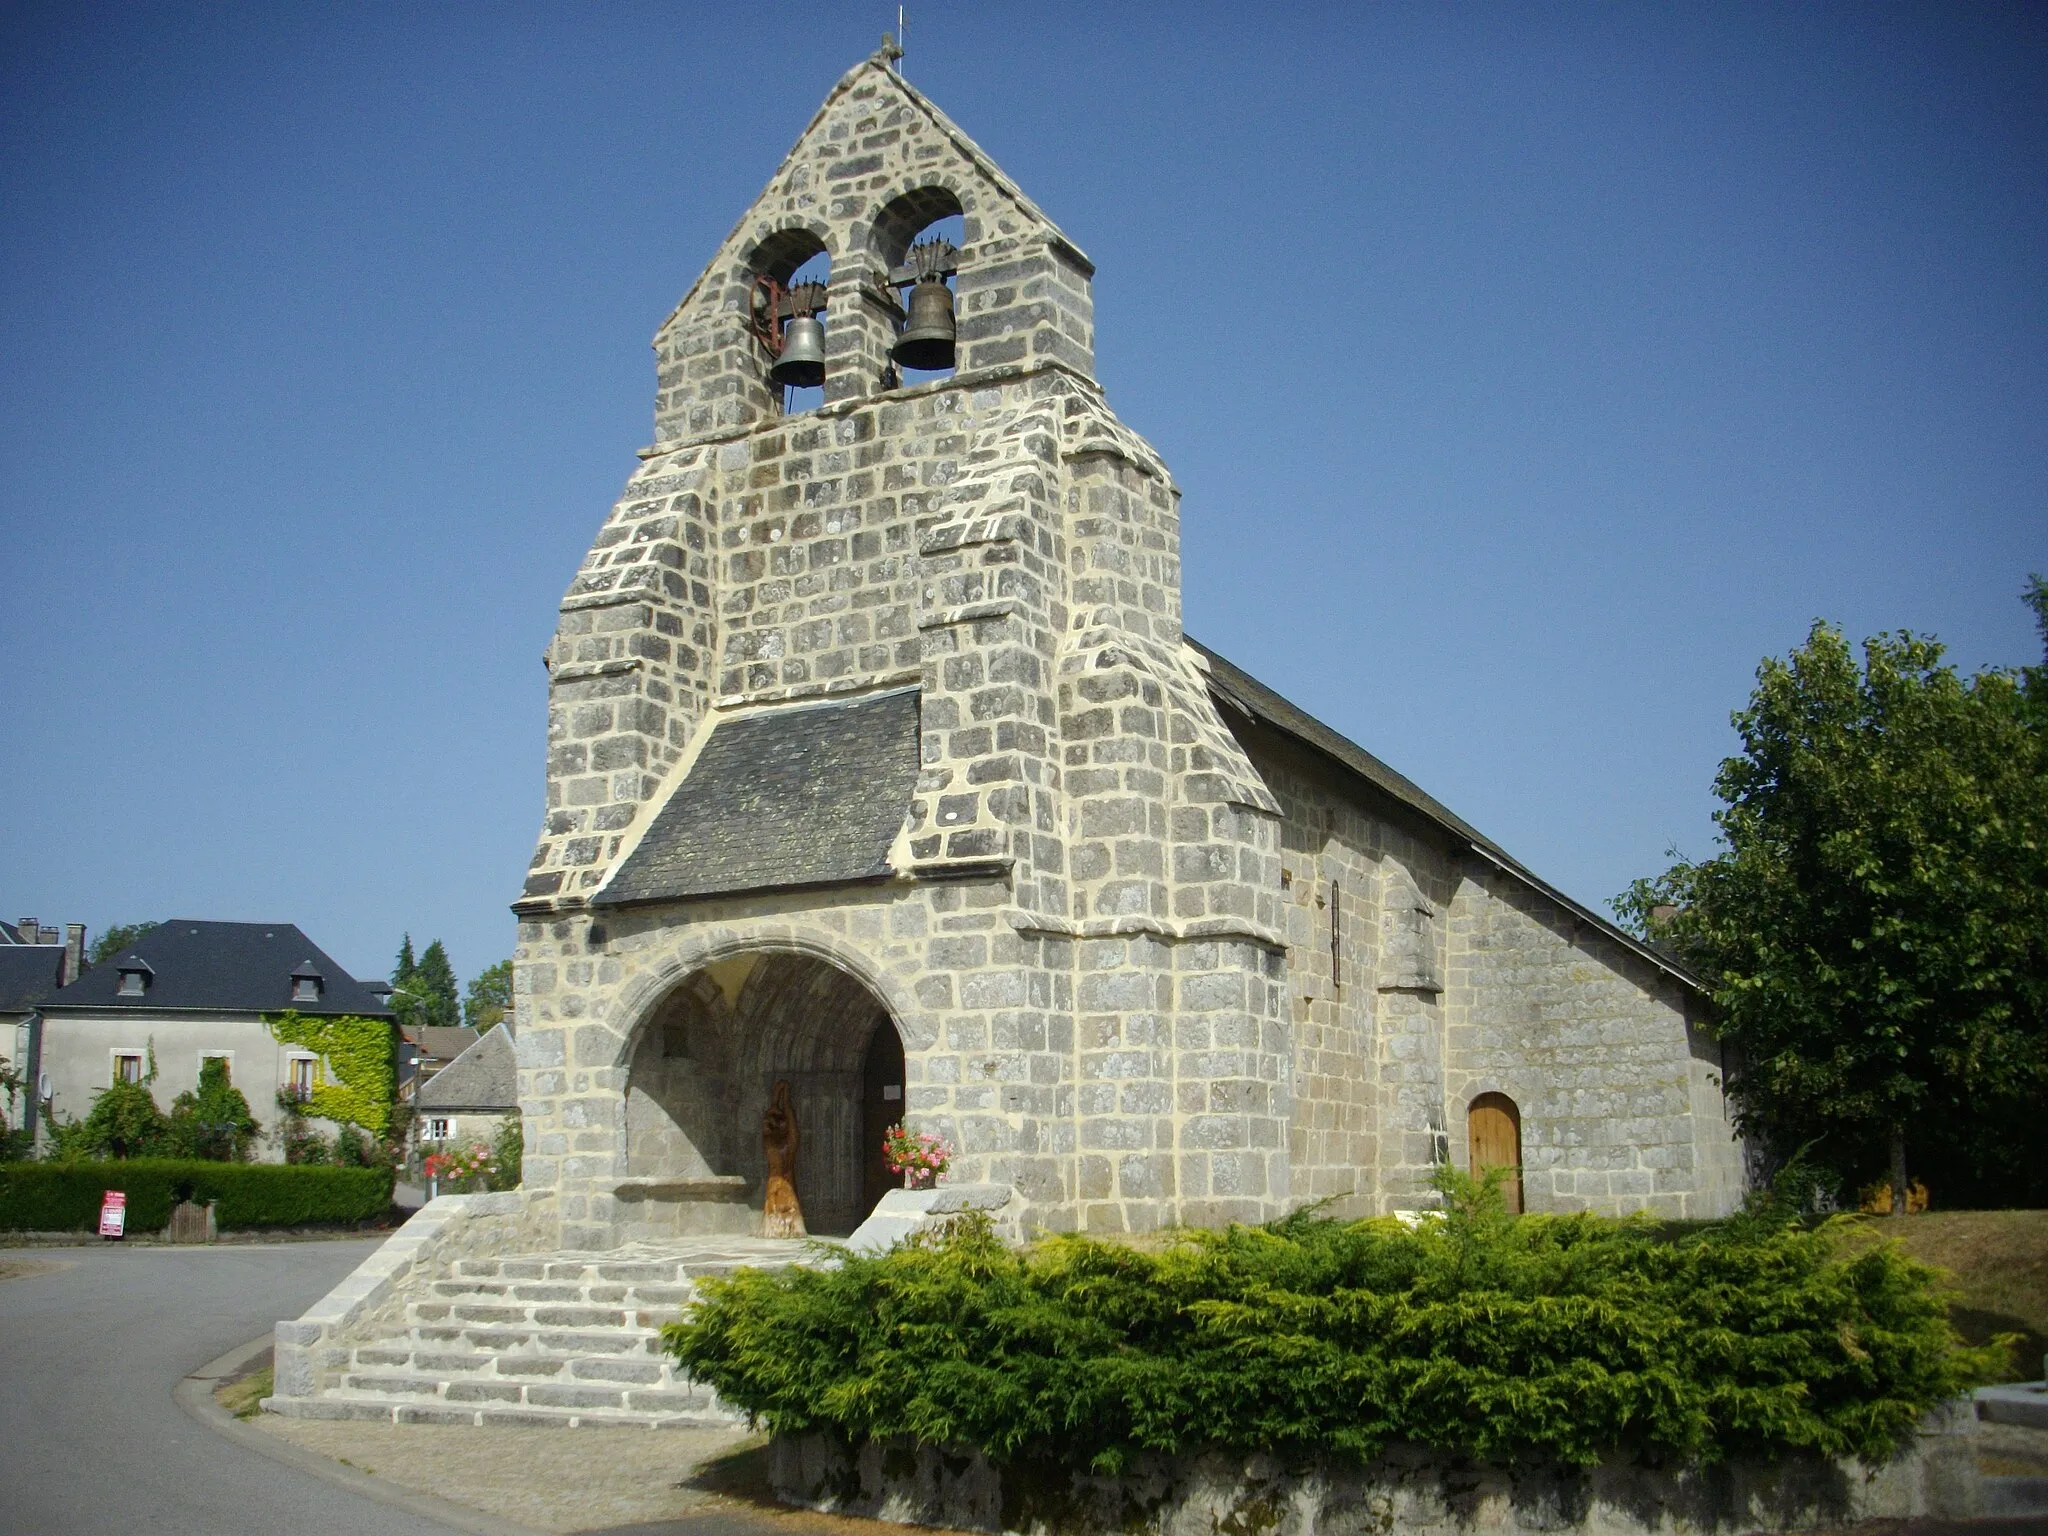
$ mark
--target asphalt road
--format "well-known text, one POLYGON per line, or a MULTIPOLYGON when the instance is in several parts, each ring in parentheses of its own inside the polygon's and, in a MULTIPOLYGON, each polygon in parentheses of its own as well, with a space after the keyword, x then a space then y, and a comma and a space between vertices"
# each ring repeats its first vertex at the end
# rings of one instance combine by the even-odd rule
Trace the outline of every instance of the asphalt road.
POLYGON ((191 1248, 101 1246, 47 1250, 0 1250, 0 1256, 44 1259, 68 1266, 57 1272, 0 1281, 0 1532, 16 1536, 133 1536, 450 1536, 453 1529, 360 1496, 238 1446, 180 1410, 171 1393, 184 1375, 306 1309, 374 1249, 374 1240, 191 1248))

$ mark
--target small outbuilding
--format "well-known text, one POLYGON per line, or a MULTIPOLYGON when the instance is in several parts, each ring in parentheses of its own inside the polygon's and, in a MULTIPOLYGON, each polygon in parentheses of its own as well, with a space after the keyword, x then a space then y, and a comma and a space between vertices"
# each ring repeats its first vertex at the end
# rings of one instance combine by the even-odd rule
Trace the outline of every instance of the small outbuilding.
POLYGON ((517 1067, 512 1033, 503 1022, 488 1031, 418 1088, 414 1124, 415 1153, 424 1153, 469 1144, 491 1146, 504 1124, 519 1114, 517 1067))

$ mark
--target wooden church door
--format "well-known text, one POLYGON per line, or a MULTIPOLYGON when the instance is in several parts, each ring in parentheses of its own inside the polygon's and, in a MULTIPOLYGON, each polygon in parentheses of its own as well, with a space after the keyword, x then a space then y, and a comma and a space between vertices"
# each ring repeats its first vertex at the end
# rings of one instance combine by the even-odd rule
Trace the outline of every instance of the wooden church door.
POLYGON ((1489 1168, 1502 1167, 1512 1170, 1502 1187, 1507 1209, 1512 1215, 1523 1212, 1522 1158, 1519 1111, 1513 1100, 1503 1094, 1490 1092, 1479 1095, 1472 1101, 1468 1115, 1469 1139, 1469 1170, 1475 1178, 1489 1168))

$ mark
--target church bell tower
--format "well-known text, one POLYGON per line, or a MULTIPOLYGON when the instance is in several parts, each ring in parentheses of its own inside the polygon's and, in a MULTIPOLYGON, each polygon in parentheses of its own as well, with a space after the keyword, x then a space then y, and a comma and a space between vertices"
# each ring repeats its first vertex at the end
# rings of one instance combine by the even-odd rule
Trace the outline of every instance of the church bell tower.
POLYGON ((897 72, 885 50, 841 78, 773 177, 657 333, 654 436, 564 597, 550 647, 547 810, 518 911, 519 1054, 528 1187, 556 1190, 565 1244, 595 1246, 673 1231, 739 1230, 760 1211, 760 1115, 784 1082, 803 1133, 796 1183, 815 1232, 859 1220, 877 1125, 891 1112, 956 1149, 947 1180, 984 1191, 1009 1229, 1128 1229, 1271 1217, 1287 1204, 1289 1081, 1276 804, 1210 703, 1201 658, 1182 638, 1177 489, 1155 451, 1114 417, 1095 378, 1091 262, 979 147, 897 72))

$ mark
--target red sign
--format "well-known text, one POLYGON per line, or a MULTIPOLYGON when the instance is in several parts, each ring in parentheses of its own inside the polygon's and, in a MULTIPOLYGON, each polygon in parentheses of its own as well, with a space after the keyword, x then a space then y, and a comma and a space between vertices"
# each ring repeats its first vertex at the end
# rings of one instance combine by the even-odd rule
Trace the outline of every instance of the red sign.
POLYGON ((123 1238, 125 1234, 125 1218, 126 1196, 124 1191, 108 1190, 104 1194, 99 1224, 99 1236, 111 1238, 123 1238))

